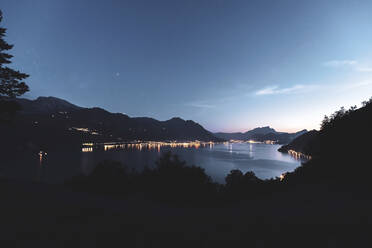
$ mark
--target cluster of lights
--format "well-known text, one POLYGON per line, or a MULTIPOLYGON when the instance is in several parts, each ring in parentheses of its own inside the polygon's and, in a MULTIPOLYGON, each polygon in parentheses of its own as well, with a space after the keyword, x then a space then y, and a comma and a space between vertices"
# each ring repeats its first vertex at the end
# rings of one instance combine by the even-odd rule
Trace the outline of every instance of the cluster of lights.
MULTIPOLYGON (((143 141, 138 140, 131 142, 121 142, 99 143, 82 143, 82 152, 93 152, 93 147, 103 147, 103 151, 126 149, 132 149, 141 150, 145 149, 150 150, 156 150, 160 152, 161 147, 182 148, 193 148, 197 149, 201 147, 207 147, 212 148, 215 143, 213 142, 192 141, 183 142, 177 141, 166 141, 162 142, 158 141, 143 141)), ((245 141, 239 140, 231 140, 222 143, 225 145, 230 145, 230 146, 234 143, 248 143, 253 144, 257 143, 262 144, 275 144, 276 141, 267 140, 263 142, 252 140, 245 141)), ((79 128, 79 131, 87 130, 84 128, 79 128)))
POLYGON ((260 141, 253 140, 251 139, 246 141, 242 140, 236 140, 232 139, 230 140, 228 141, 230 142, 224 142, 227 143, 243 143, 258 144, 275 144, 278 142, 276 141, 270 140, 266 140, 262 142, 260 141))
POLYGON ((70 129, 70 130, 74 130, 82 132, 89 132, 91 131, 87 128, 83 128, 73 127, 71 128, 70 129))
POLYGON ((266 140, 262 143, 269 144, 275 144, 278 142, 276 141, 270 140, 266 140))
POLYGON ((39 155, 39 159, 40 165, 42 164, 44 157, 48 156, 47 155, 47 153, 43 151, 41 151, 37 154, 39 155))
POLYGON ((138 141, 130 143, 107 143, 99 144, 87 143, 83 143, 82 152, 92 152, 94 146, 103 146, 104 151, 123 149, 133 149, 140 150, 145 149, 152 150, 156 150, 160 152, 161 147, 182 148, 193 148, 197 149, 200 147, 208 147, 212 148, 215 143, 213 142, 209 142, 193 141, 185 142, 171 141, 167 142, 147 141, 138 141))
POLYGON ((93 152, 93 147, 83 147, 82 150, 82 152, 93 152))
POLYGON ((288 150, 288 154, 292 156, 297 159, 305 159, 310 160, 311 158, 311 156, 309 155, 304 154, 300 152, 297 152, 293 150, 288 150))
POLYGON ((89 128, 73 127, 68 129, 71 130, 69 131, 75 130, 80 132, 89 133, 93 135, 99 135, 99 133, 95 131, 90 130, 89 128))

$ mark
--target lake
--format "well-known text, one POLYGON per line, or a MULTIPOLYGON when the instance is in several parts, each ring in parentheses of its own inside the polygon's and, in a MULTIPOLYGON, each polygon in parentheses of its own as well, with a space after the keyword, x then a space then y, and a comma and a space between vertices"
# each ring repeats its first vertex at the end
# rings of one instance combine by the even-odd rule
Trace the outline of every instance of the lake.
POLYGON ((217 143, 219 144, 207 145, 198 147, 192 146, 188 147, 180 146, 162 146, 150 148, 146 147, 131 146, 119 146, 114 149, 106 149, 106 147, 92 149, 87 152, 75 151, 77 152, 66 152, 62 151, 54 152, 50 152, 40 160, 39 154, 30 153, 19 156, 14 156, 4 163, 7 165, 1 168, 0 173, 8 176, 28 179, 45 181, 51 183, 59 183, 78 174, 89 174, 96 164, 107 159, 120 161, 129 168, 134 168, 138 170, 143 170, 144 166, 153 167, 156 161, 163 152, 170 151, 184 160, 190 165, 196 165, 204 168, 206 172, 216 182, 224 183, 224 179, 229 172, 234 169, 239 169, 244 173, 248 171, 252 171, 260 178, 265 179, 277 177, 286 172, 292 171, 303 162, 291 156, 277 151, 280 146, 275 144, 251 143, 217 143))

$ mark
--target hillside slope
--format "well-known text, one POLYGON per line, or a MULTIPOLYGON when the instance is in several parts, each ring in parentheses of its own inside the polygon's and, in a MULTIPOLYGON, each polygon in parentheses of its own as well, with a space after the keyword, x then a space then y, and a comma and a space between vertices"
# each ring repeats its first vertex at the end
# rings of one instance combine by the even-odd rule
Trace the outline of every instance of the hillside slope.
POLYGON ((302 183, 307 182, 323 181, 328 183, 335 182, 339 185, 349 186, 361 184, 369 184, 372 170, 370 154, 370 145, 369 143, 372 139, 372 98, 369 102, 364 102, 364 106, 358 109, 354 107, 349 110, 342 108, 329 117, 327 117, 323 120, 322 127, 315 139, 310 138, 306 140, 303 136, 300 141, 308 141, 308 144, 304 143, 298 146, 305 147, 312 147, 311 142, 315 142, 316 149, 310 148, 312 153, 316 152, 316 157, 286 176, 288 181, 298 182, 302 183))
POLYGON ((3 146, 13 143, 20 144, 32 143, 42 147, 49 147, 63 145, 75 146, 79 145, 83 142, 105 142, 122 141, 145 140, 163 141, 166 140, 189 140, 212 141, 221 141, 199 124, 191 120, 184 120, 180 118, 174 118, 164 121, 159 121, 148 117, 132 118, 122 113, 112 113, 100 108, 83 108, 70 103, 64 100, 53 97, 40 97, 36 100, 18 99, 16 100, 21 105, 22 109, 16 116, 12 123, 0 123, 0 130, 4 133, 3 138, 3 146))
POLYGON ((295 150, 293 151, 299 152, 306 155, 314 156, 318 155, 319 151, 319 132, 315 130, 311 130, 311 131, 305 133, 299 136, 292 141, 290 143, 279 148, 278 151, 285 153, 286 153, 290 150, 295 150))

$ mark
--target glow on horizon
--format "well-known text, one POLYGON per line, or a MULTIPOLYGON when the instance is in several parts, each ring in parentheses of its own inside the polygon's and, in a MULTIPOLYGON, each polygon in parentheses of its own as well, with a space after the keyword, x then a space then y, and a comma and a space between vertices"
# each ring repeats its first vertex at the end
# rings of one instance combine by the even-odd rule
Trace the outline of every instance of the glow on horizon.
POLYGON ((368 100, 372 97, 372 76, 367 75, 362 77, 356 75, 340 83, 333 83, 320 86, 317 89, 310 92, 298 94, 282 94, 276 95, 272 103, 266 104, 265 99, 274 97, 270 95, 260 96, 254 99, 257 103, 256 110, 252 111, 244 109, 237 114, 230 116, 228 124, 223 126, 215 122, 211 128, 208 129, 209 123, 205 123, 205 128, 214 132, 245 132, 258 127, 269 126, 279 132, 296 132, 304 129, 311 130, 315 129, 319 130, 322 121, 325 115, 331 115, 342 107, 349 108, 352 106, 362 107, 361 102, 368 100))

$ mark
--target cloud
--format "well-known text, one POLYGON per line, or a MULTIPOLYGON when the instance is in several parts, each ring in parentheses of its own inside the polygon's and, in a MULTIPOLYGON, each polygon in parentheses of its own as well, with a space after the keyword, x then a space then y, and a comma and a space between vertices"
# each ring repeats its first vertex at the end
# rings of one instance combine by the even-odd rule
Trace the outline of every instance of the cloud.
POLYGON ((300 85, 295 85, 291 87, 284 88, 280 88, 277 86, 270 86, 262 89, 255 92, 255 95, 261 96, 263 95, 267 95, 286 94, 293 94, 306 92, 316 87, 314 86, 316 85, 304 85, 298 84, 300 85))
POLYGON ((372 68, 371 66, 361 65, 358 61, 354 60, 332 60, 323 63, 323 66, 328 67, 336 68, 343 67, 347 67, 351 68, 355 71, 362 72, 372 72, 372 68))
POLYGON ((357 67, 356 70, 360 72, 372 72, 372 67, 357 67))
POLYGON ((278 88, 278 86, 270 86, 272 87, 268 87, 260 90, 256 92, 256 95, 266 95, 275 94, 275 92, 278 88))
POLYGON ((207 104, 199 102, 188 102, 190 103, 183 104, 186 106, 198 108, 213 108, 217 107, 215 105, 207 104))
POLYGON ((327 67, 338 67, 349 66, 353 66, 357 64, 358 62, 354 60, 333 60, 325 62, 322 64, 327 67))
POLYGON ((367 81, 363 81, 356 83, 349 84, 344 87, 345 89, 346 90, 347 90, 363 87, 372 85, 372 81, 370 80, 365 80, 367 81))

